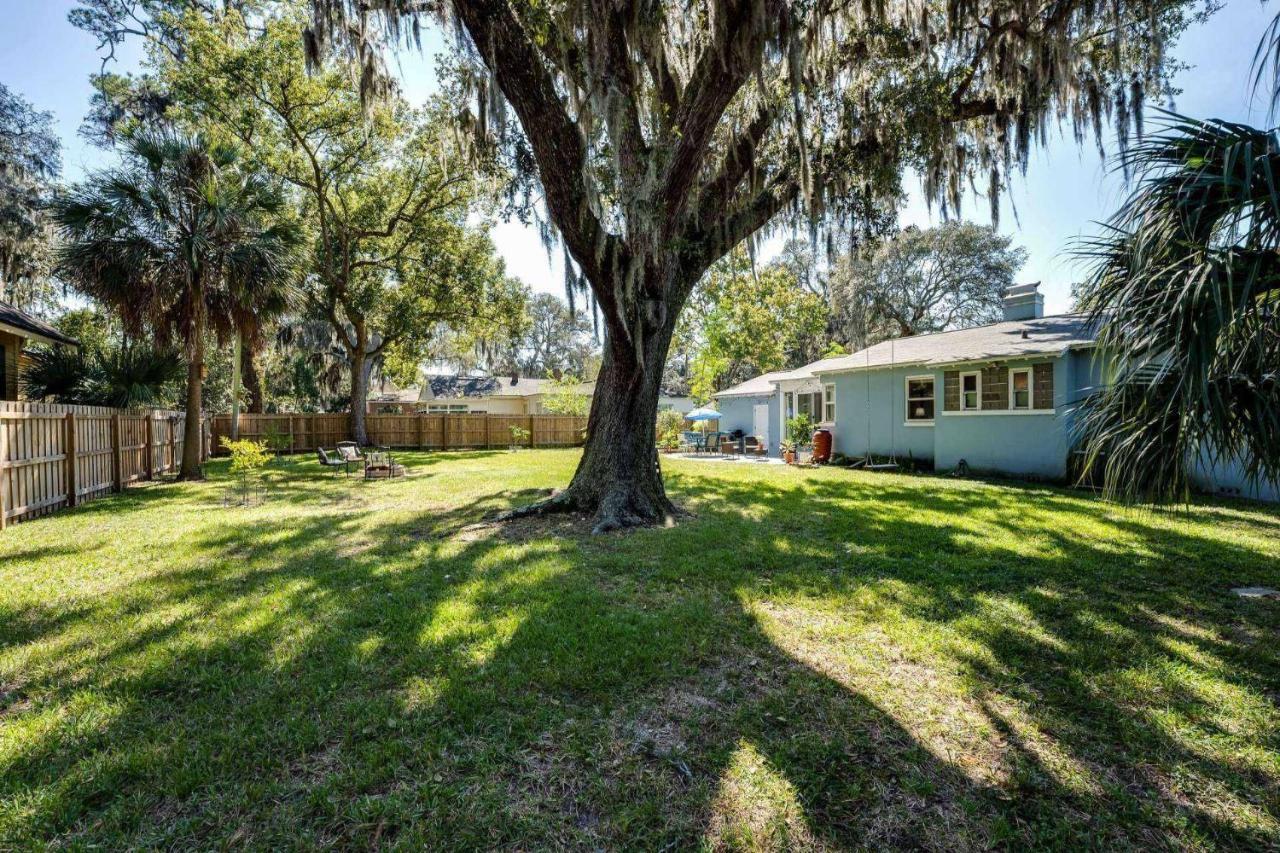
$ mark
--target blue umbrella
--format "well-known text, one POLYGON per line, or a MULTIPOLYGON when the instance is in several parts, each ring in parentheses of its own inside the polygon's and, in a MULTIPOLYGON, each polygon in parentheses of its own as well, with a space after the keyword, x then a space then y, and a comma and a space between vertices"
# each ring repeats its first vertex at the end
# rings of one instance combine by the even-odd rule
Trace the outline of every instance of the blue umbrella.
POLYGON ((701 407, 693 410, 685 416, 688 421, 702 421, 717 420, 722 417, 721 412, 709 407, 701 407))

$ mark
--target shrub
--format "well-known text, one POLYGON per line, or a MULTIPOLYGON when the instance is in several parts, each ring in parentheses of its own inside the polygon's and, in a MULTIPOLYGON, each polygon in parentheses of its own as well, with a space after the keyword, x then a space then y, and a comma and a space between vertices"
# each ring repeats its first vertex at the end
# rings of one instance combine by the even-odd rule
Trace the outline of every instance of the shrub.
POLYGON ((671 409, 658 412, 656 429, 657 443, 660 448, 670 450, 678 449, 680 443, 680 434, 684 426, 684 415, 671 409))
POLYGON ((511 449, 513 450, 522 445, 528 444, 531 434, 529 430, 520 426, 514 425, 509 427, 511 439, 511 449))
POLYGON ((268 450, 278 455, 282 454, 292 449, 291 447, 292 437, 287 433, 280 431, 274 423, 270 423, 266 428, 264 435, 264 441, 268 450))
POLYGON ((237 487, 241 503, 247 503, 252 487, 258 483, 260 470, 269 463, 272 457, 265 443, 244 439, 234 441, 224 436, 219 443, 231 454, 231 473, 237 480, 237 487))
POLYGON ((787 420, 786 425, 786 440, 792 444, 795 448, 811 446, 814 429, 814 421, 810 415, 802 413, 787 420))

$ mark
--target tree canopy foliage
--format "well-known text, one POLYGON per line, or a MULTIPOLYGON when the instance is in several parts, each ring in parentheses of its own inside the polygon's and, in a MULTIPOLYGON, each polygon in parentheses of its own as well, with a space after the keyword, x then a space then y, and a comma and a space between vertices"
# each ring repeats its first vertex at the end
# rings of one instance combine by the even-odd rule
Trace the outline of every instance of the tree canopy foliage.
POLYGON ((826 307, 819 297, 798 285, 793 270, 780 261, 755 269, 744 250, 737 250, 716 264, 692 297, 677 335, 688 340, 680 344, 694 349, 690 370, 690 391, 694 397, 704 402, 715 392, 759 374, 808 362, 815 341, 822 336, 826 323, 826 307))
POLYGON ((401 363, 420 361, 442 324, 477 326, 503 323, 520 310, 522 292, 507 278, 486 234, 467 223, 485 176, 458 156, 435 106, 415 111, 394 97, 366 111, 351 77, 338 68, 308 75, 298 34, 300 19, 287 11, 263 19, 260 33, 245 25, 234 11, 211 22, 203 15, 189 12, 182 20, 187 59, 164 65, 163 80, 174 98, 179 119, 251 145, 263 167, 295 188, 312 227, 314 275, 307 279, 306 295, 313 310, 327 320, 350 365, 350 400, 357 440, 363 441, 363 419, 370 372, 374 364, 389 356, 401 363))
POLYGON ((361 81, 339 67, 308 74, 299 35, 304 25, 304 0, 82 0, 71 16, 72 23, 97 37, 105 60, 85 132, 100 143, 113 144, 156 126, 190 129, 222 144, 236 143, 261 170, 283 180, 289 201, 300 210, 310 246, 302 301, 272 337, 262 312, 243 316, 238 324, 248 340, 243 361, 250 398, 259 406, 272 393, 312 407, 333 404, 334 368, 342 367, 347 377, 346 403, 356 414, 356 437, 363 439, 364 401, 372 374, 379 369, 411 371, 449 331, 491 338, 521 315, 524 293, 516 280, 507 277, 483 226, 478 224, 495 165, 461 156, 442 100, 414 110, 387 88, 375 104, 361 100, 361 81), (118 46, 130 38, 143 42, 146 56, 141 74, 118 75, 105 68, 118 46), (257 362, 268 357, 290 380, 262 381, 257 362))
POLYGON ((40 302, 49 296, 48 276, 52 252, 52 230, 47 211, 61 167, 60 143, 52 128, 52 116, 47 112, 36 110, 29 102, 0 83, 0 299, 26 308, 40 302))
POLYGON ((161 346, 180 342, 188 364, 185 441, 181 478, 200 478, 200 428, 206 333, 212 331, 224 340, 235 331, 236 314, 255 304, 254 297, 295 279, 301 235, 295 219, 289 215, 277 185, 241 162, 236 149, 179 133, 143 134, 130 139, 122 166, 94 174, 57 200, 53 212, 66 240, 59 253, 58 272, 83 294, 111 308, 120 316, 126 335, 152 334, 161 346))
POLYGON ((718 0, 701 4, 615 0, 460 0, 438 4, 407 1, 314 0, 307 45, 315 62, 336 46, 369 78, 377 75, 378 45, 416 38, 421 15, 434 9, 463 37, 456 85, 471 105, 456 116, 483 154, 499 151, 518 180, 536 184, 568 256, 571 285, 588 287, 599 307, 606 336, 605 356, 592 414, 594 424, 580 470, 568 489, 540 509, 569 508, 598 512, 601 528, 654 521, 671 512, 653 461, 655 407, 675 322, 703 272, 737 246, 788 215, 815 228, 863 217, 868 206, 897 202, 903 170, 912 166, 923 176, 927 195, 957 213, 967 183, 981 179, 995 213, 1003 181, 1026 163, 1029 148, 1060 120, 1081 138, 1113 116, 1123 138, 1140 123, 1144 99, 1168 86, 1163 48, 1190 20, 1187 0, 1135 0, 1110 4, 1073 0, 1030 6, 1020 0, 867 4, 770 0, 718 0))
POLYGON ((1026 251, 990 227, 954 221, 929 229, 908 228, 864 253, 847 255, 833 270, 829 285, 831 312, 843 340, 857 349, 885 338, 907 336, 975 326, 1000 320, 1004 293, 1014 282, 1026 259, 1026 251))

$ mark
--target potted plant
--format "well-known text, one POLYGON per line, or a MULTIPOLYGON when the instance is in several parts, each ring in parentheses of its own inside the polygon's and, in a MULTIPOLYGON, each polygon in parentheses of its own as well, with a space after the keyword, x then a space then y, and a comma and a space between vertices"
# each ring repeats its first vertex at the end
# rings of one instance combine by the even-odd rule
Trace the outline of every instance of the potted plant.
POLYGON ((795 464, 797 446, 795 442, 790 439, 786 439, 780 442, 780 446, 785 464, 795 464))
POLYGON ((791 465, 798 459, 803 459, 806 452, 811 453, 811 446, 814 424, 810 415, 802 413, 787 420, 785 440, 781 444, 786 462, 791 465), (790 454, 786 453, 789 444, 790 454))

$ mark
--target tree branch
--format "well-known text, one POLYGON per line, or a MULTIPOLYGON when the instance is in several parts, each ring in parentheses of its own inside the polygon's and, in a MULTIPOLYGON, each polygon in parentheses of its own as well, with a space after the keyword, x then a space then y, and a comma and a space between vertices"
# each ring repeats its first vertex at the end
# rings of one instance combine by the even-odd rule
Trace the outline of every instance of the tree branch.
POLYGON ((721 0, 723 7, 716 12, 717 18, 728 23, 721 28, 712 43, 703 51, 683 92, 673 121, 674 140, 664 137, 664 145, 673 145, 673 152, 659 183, 658 205, 666 212, 669 222, 675 222, 689 197, 687 190, 694 182, 716 128, 730 103, 759 65, 766 40, 770 34, 767 28, 785 14, 785 7, 777 0, 765 0, 765 10, 760 13, 752 13, 753 0, 721 0), (756 21, 756 28, 745 39, 739 29, 744 21, 756 21))
POLYGON ((505 97, 518 114, 538 164, 547 205, 569 252, 592 284, 600 305, 615 308, 610 286, 595 286, 607 280, 605 264, 616 259, 622 247, 604 229, 592 209, 587 183, 586 145, 558 97, 553 79, 505 0, 457 0, 455 7, 464 26, 505 97))

